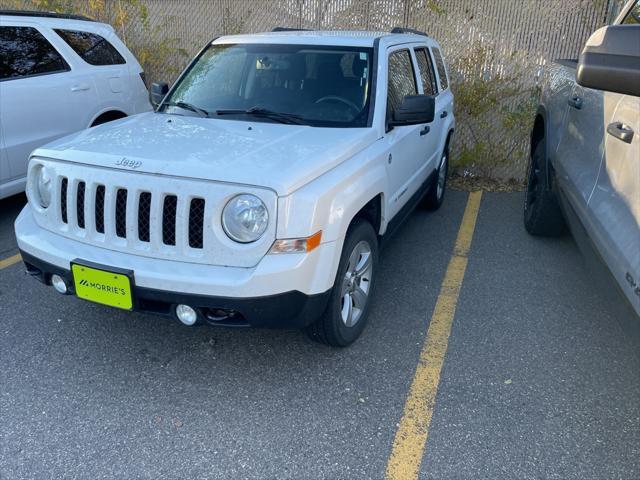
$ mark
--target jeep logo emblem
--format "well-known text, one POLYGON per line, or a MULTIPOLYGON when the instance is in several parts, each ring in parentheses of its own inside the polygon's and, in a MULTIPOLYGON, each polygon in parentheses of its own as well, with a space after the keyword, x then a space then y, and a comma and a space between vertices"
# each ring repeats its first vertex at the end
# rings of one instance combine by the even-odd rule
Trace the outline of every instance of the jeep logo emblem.
POLYGON ((123 157, 115 163, 116 166, 133 169, 137 169, 138 168, 142 165, 142 161, 136 161, 127 159, 126 157, 123 157))

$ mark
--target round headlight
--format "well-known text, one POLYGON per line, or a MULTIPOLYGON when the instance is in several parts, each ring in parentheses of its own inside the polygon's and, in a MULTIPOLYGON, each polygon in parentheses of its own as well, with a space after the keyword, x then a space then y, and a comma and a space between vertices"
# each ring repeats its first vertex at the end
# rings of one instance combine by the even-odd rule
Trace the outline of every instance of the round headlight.
POLYGON ((231 199, 224 208, 222 216, 222 225, 225 232, 232 240, 241 243, 248 243, 256 241, 263 235, 267 228, 268 224, 268 212, 266 206, 258 197, 248 194, 241 194, 231 199))
POLYGON ((34 174, 35 174, 34 184, 37 201, 42 208, 47 208, 51 202, 53 183, 50 175, 44 167, 36 167, 34 174))

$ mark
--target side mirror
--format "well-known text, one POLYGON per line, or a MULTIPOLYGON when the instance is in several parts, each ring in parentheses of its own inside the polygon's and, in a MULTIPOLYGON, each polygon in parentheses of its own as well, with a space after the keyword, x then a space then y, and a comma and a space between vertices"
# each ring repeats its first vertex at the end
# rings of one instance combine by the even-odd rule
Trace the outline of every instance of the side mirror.
POLYGON ((590 37, 580 56, 576 73, 576 79, 578 84, 585 87, 600 90, 635 96, 640 96, 640 25, 616 25, 601 28, 590 37))
POLYGON ((157 107, 162 101, 168 92, 170 88, 166 82, 154 82, 151 87, 151 91, 150 95, 151 97, 151 101, 154 107, 157 107))
POLYGON ((393 111, 391 120, 389 126, 402 126, 429 123, 433 122, 435 109, 435 97, 427 95, 412 95, 405 96, 400 106, 393 111))

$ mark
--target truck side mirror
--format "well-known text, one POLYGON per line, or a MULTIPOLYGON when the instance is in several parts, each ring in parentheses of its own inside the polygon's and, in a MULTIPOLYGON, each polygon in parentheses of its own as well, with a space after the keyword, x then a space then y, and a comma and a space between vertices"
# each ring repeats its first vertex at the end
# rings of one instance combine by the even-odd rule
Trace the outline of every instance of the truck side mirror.
POLYGON ((592 35, 587 42, 580 56, 576 73, 576 80, 579 85, 589 88, 635 96, 640 96, 640 25, 616 25, 601 28, 592 35))
POLYGON ((157 107, 162 101, 168 92, 170 88, 166 82, 154 82, 151 87, 151 101, 154 107, 157 107))
POLYGON ((405 96, 400 106, 393 111, 391 120, 389 126, 393 127, 429 123, 433 122, 435 111, 435 97, 427 95, 410 95, 405 96))

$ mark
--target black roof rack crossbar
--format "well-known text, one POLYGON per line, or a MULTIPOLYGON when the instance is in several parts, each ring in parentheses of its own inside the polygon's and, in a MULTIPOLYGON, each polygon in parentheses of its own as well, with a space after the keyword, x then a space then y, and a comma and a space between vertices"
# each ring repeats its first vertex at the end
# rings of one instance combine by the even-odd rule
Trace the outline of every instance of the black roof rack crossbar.
POLYGON ((66 19, 88 21, 94 22, 95 20, 85 16, 81 15, 65 14, 53 12, 44 11, 22 10, 0 10, 0 15, 9 16, 14 16, 37 17, 66 19))
POLYGON ((428 36, 428 34, 424 32, 415 29, 403 27, 394 27, 391 31, 390 33, 395 34, 407 34, 407 33, 419 35, 424 36, 428 36))
POLYGON ((310 31, 309 29, 290 27, 284 27, 278 26, 274 28, 273 27, 272 32, 286 32, 305 31, 310 31))

